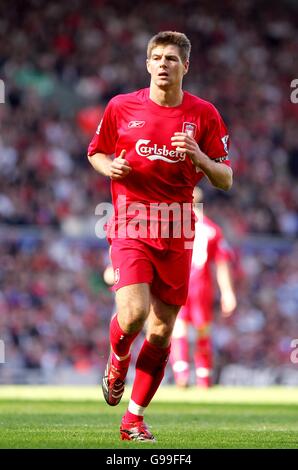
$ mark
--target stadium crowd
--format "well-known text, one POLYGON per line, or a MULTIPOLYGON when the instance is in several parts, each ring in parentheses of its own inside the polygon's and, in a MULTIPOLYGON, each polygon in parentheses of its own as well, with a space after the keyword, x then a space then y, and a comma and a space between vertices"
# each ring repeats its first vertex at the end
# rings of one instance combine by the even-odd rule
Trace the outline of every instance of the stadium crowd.
POLYGON ((297 73, 295 58, 298 54, 297 13, 295 2, 239 1, 210 2, 189 0, 143 1, 102 0, 62 2, 37 0, 17 0, 11 9, 6 0, 0 3, 0 77, 5 83, 5 103, 0 105, 0 227, 5 228, 0 238, 0 338, 5 341, 9 362, 29 368, 46 369, 69 363, 79 369, 102 366, 101 359, 107 347, 107 331, 114 298, 101 277, 107 261, 107 246, 95 239, 67 238, 65 228, 70 219, 87 223, 99 202, 109 200, 109 185, 105 179, 91 170, 86 157, 87 146, 97 126, 105 104, 113 95, 148 86, 148 77, 144 71, 145 50, 148 39, 157 31, 170 29, 185 31, 193 45, 190 73, 184 82, 186 89, 215 104, 224 118, 231 133, 231 158, 235 176, 234 188, 227 194, 205 187, 206 212, 222 226, 228 238, 237 251, 239 262, 234 266, 238 301, 237 313, 228 319, 217 319, 214 325, 214 344, 220 366, 232 362, 254 366, 289 364, 291 338, 298 338, 298 277, 297 273, 298 257, 297 239, 298 231, 298 106, 290 102, 291 83, 297 73), (246 241, 256 236, 266 240, 278 237, 279 243, 262 242, 263 249, 248 247, 246 241), (34 226, 34 235, 26 230, 34 226))

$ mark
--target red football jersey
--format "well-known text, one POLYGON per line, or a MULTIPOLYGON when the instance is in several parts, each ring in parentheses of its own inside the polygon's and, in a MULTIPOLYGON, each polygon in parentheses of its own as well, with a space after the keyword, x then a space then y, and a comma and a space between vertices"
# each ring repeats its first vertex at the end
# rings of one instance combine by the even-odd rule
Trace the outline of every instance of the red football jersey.
POLYGON ((191 159, 183 152, 178 152, 171 144, 171 138, 175 132, 189 132, 195 139, 204 153, 211 159, 217 159, 229 165, 228 154, 228 135, 226 127, 219 113, 212 104, 184 91, 183 102, 178 107, 169 107, 161 106, 152 101, 149 96, 149 87, 132 93, 120 95, 113 98, 107 106, 102 119, 88 149, 88 155, 91 156, 98 152, 106 154, 120 156, 121 150, 126 149, 126 158, 133 170, 122 180, 111 182, 112 199, 115 207, 115 218, 119 210, 119 201, 116 205, 118 196, 124 196, 127 203, 137 201, 149 207, 150 203, 192 203, 194 187, 204 175, 193 164, 191 159))
POLYGON ((195 237, 193 249, 191 275, 189 285, 189 290, 194 292, 194 297, 205 299, 208 304, 212 301, 213 288, 213 284, 211 268, 212 263, 222 260, 232 260, 232 251, 225 239, 224 239, 221 228, 207 217, 203 215, 203 220, 199 220, 196 222, 195 237))

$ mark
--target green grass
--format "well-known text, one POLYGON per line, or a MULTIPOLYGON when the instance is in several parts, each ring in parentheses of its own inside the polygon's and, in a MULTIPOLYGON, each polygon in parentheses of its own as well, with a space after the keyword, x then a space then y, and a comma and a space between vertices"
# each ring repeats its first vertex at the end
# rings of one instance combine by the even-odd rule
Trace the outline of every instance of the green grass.
POLYGON ((104 403, 99 387, 58 387, 0 386, 0 448, 45 448, 70 448, 119 449, 123 448, 188 449, 277 449, 298 448, 298 388, 228 388, 216 387, 207 391, 194 388, 179 390, 174 387, 162 386, 146 413, 146 419, 157 439, 157 444, 145 444, 119 441, 119 425, 121 417, 125 410, 130 390, 127 390, 120 405, 116 407, 110 407, 104 403))

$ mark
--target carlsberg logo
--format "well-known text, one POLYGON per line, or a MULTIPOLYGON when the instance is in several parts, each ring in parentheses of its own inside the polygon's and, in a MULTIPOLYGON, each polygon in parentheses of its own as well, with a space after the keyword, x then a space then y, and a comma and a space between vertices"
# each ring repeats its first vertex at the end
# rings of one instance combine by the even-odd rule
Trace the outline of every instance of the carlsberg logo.
POLYGON ((164 144, 162 147, 158 147, 157 144, 150 146, 149 145, 151 141, 143 139, 139 139, 136 144, 135 148, 138 155, 148 158, 151 161, 157 160, 161 160, 165 161, 169 163, 176 163, 185 160, 185 153, 174 150, 169 150, 164 144))

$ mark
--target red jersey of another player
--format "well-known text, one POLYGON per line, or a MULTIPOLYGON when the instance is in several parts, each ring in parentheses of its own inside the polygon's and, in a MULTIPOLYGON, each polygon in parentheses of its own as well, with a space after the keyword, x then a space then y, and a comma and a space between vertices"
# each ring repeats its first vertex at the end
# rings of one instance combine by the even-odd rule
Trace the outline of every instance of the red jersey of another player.
POLYGON ((232 256, 232 252, 229 246, 223 237, 221 228, 204 215, 202 219, 196 222, 195 235, 193 249, 191 270, 187 303, 181 310, 178 317, 187 321, 192 321, 197 327, 204 322, 209 322, 211 318, 213 298, 213 283, 211 267, 212 263, 216 263, 220 261, 226 261, 230 260, 232 256))
POLYGON ((176 150, 171 144, 171 138, 175 132, 188 132, 194 137, 202 151, 210 158, 229 164, 228 155, 228 139, 227 130, 221 116, 212 104, 185 91, 182 104, 176 107, 169 107, 161 106, 152 101, 149 96, 149 87, 132 93, 116 96, 109 103, 97 131, 88 148, 88 155, 91 156, 96 153, 119 156, 122 149, 126 150, 125 158, 133 169, 123 180, 111 181, 112 200, 115 208, 116 221, 120 210, 118 196, 125 196, 125 203, 139 202, 149 207, 151 203, 192 203, 193 193, 193 188, 203 176, 203 172, 197 172, 190 158, 183 153, 176 150))

